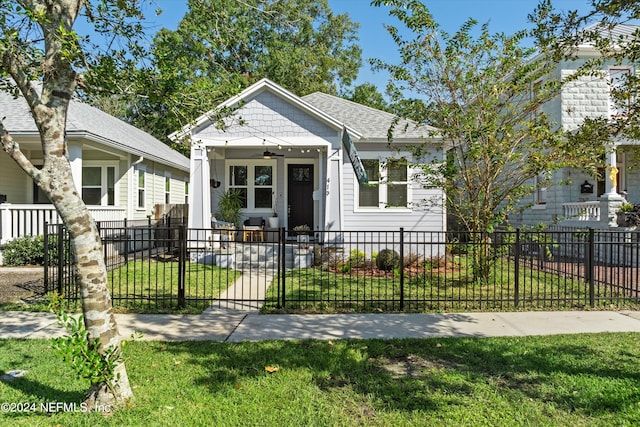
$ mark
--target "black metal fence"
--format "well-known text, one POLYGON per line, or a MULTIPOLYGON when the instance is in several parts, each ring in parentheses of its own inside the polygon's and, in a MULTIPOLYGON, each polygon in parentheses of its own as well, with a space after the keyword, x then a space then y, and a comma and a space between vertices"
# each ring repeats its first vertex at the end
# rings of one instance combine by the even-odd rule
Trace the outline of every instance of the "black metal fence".
MULTIPOLYGON (((555 229, 542 232, 497 232, 489 234, 397 231, 316 231, 307 235, 283 229, 262 231, 236 229, 189 229, 184 225, 164 221, 151 224, 100 224, 110 291, 115 308, 143 312, 200 311, 208 307, 298 312, 442 311, 596 308, 637 308, 640 288, 640 232, 581 229, 555 229)), ((48 249, 45 282, 47 289, 62 292, 70 302, 80 298, 73 274, 72 257, 67 235, 62 226, 49 226, 45 245, 48 249)))

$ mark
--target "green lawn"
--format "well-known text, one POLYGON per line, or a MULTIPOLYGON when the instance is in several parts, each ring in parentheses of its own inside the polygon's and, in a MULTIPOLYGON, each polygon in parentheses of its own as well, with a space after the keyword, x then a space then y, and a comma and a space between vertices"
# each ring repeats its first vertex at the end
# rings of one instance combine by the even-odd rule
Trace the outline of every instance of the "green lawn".
MULTIPOLYGON (((420 268, 407 268, 404 273, 404 311, 450 311, 564 309, 581 309, 590 307, 589 288, 585 282, 563 274, 556 274, 526 265, 520 265, 516 289, 516 272, 513 264, 505 259, 495 263, 485 282, 474 280, 468 258, 453 257, 446 266, 426 264, 420 268), (516 307, 516 293, 519 301, 516 307)), ((311 268, 292 269, 286 273, 285 291, 273 285, 269 290, 263 312, 367 312, 400 310, 400 280, 398 271, 381 274, 371 267, 364 269, 332 269, 324 265, 311 268), (286 305, 282 309, 283 297, 286 305)), ((626 297, 612 286, 596 288, 596 302, 599 306, 638 309, 638 303, 626 297)))
MULTIPOLYGON (((124 350, 137 401, 131 408, 110 414, 56 413, 5 413, 0 416, 0 424, 16 426, 94 425, 137 426, 213 425, 218 426, 547 426, 622 426, 640 425, 640 335, 631 333, 509 338, 450 338, 415 340, 280 341, 249 343, 179 342, 129 342, 124 350), (264 371, 267 366, 280 368, 271 374, 264 371)), ((74 378, 71 372, 52 351, 48 340, 0 340, 0 365, 4 370, 26 369, 26 375, 10 383, 0 382, 0 403, 80 402, 88 385, 74 378)))
POLYGON ((185 295, 185 307, 179 309, 178 288, 178 279, 179 263, 174 261, 166 262, 153 262, 149 260, 141 261, 130 262, 118 268, 108 271, 108 284, 115 310, 122 312, 151 313, 199 313, 240 277, 241 272, 232 269, 222 268, 207 264, 186 262, 184 283, 185 295))

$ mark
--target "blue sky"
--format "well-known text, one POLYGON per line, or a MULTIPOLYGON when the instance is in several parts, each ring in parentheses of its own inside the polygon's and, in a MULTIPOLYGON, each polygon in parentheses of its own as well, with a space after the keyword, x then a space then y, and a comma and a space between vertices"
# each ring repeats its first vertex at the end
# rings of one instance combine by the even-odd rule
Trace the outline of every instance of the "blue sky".
MULTIPOLYGON (((527 26, 527 16, 538 5, 538 0, 423 0, 436 20, 446 32, 453 33, 470 17, 481 23, 489 22, 491 32, 499 32, 512 33, 527 26)), ((327 0, 334 13, 348 13, 352 21, 360 23, 359 36, 363 62, 356 84, 367 82, 375 83, 382 91, 386 83, 386 76, 379 73, 373 73, 366 60, 370 58, 377 58, 393 64, 398 58, 396 46, 384 29, 383 24, 396 24, 388 14, 386 7, 370 7, 370 0, 327 0)), ((157 20, 158 29, 163 26, 174 30, 186 11, 186 0, 156 0, 157 5, 164 11, 159 17, 149 17, 149 20, 157 20)), ((572 9, 587 10, 587 0, 551 0, 558 10, 572 9)))

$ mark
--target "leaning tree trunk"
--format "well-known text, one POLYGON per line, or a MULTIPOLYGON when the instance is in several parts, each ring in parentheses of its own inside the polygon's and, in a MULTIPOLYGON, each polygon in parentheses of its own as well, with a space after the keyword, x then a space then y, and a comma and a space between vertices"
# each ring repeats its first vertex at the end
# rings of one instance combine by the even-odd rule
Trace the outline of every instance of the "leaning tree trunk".
MULTIPOLYGON (((17 0, 21 7, 16 7, 16 11, 24 11, 25 22, 32 18, 34 34, 36 24, 40 27, 42 39, 25 43, 14 33, 7 31, 0 47, 0 64, 3 71, 10 75, 28 105, 39 132, 42 146, 43 170, 38 170, 24 154, 0 119, 0 140, 2 147, 47 195, 56 208, 71 237, 77 269, 77 284, 81 291, 84 320, 89 340, 99 340, 99 351, 104 352, 110 348, 120 352, 120 339, 107 286, 107 275, 102 253, 102 245, 96 225, 74 184, 65 131, 69 104, 81 77, 76 73, 73 67, 82 58, 81 48, 71 28, 82 8, 86 6, 86 0, 61 0, 44 2, 40 0, 17 0), (39 56, 37 47, 41 40, 44 48, 39 56), (34 76, 41 76, 40 83, 34 85, 34 76)), ((133 398, 124 363, 118 361, 112 382, 92 385, 87 400, 91 409, 96 405, 111 405, 114 400, 121 401, 133 398)))
MULTIPOLYGON (((58 156, 51 153, 44 157, 49 160, 43 170, 39 185, 43 186, 49 195, 69 233, 76 267, 76 283, 81 292, 84 321, 90 340, 99 340, 99 351, 104 352, 108 349, 114 349, 117 353, 121 351, 120 338, 112 307, 111 299, 107 285, 107 271, 103 256, 102 242, 95 222, 77 191, 72 177, 71 166, 67 156, 58 156)), ((120 361, 115 368, 113 382, 93 384, 87 394, 86 402, 90 408, 124 402, 132 399, 133 395, 129 382, 124 362, 120 361)), ((45 146, 50 147, 56 145, 55 137, 51 140, 45 140, 45 146)))
MULTIPOLYGON (((102 244, 97 227, 86 206, 74 190, 54 203, 68 229, 75 258, 76 272, 76 283, 81 292, 84 321, 90 340, 99 339, 100 346, 99 350, 103 352, 109 349, 115 349, 118 354, 121 350, 120 338, 112 307, 111 297, 108 291, 106 268, 103 256, 102 244)), ((90 408, 120 403, 131 400, 133 396, 124 362, 119 360, 114 371, 114 377, 111 383, 104 382, 91 385, 85 401, 90 408)), ((70 167, 66 176, 70 176, 70 167)))

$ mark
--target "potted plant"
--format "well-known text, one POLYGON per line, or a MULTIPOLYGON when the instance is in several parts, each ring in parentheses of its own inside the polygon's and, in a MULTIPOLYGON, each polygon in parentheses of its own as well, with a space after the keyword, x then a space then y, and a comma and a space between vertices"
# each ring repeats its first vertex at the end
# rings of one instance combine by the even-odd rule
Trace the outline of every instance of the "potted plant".
POLYGON ((232 224, 235 228, 239 228, 240 217, 243 204, 242 195, 239 189, 229 189, 221 195, 218 201, 218 206, 216 212, 216 218, 220 221, 226 222, 232 224))
POLYGON ((279 228, 278 213, 277 214, 276 200, 275 193, 272 193, 272 212, 271 217, 268 218, 268 220, 269 228, 274 229, 279 228))
POLYGON ((298 242, 300 247, 304 246, 308 249, 309 236, 310 232, 310 228, 308 225, 304 224, 303 225, 299 225, 294 227, 293 230, 295 233, 298 242))
POLYGON ((635 205, 629 202, 625 202, 627 203, 622 204, 616 214, 617 216, 617 224, 622 227, 627 227, 636 226, 640 224, 640 205, 635 205))

